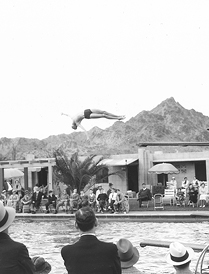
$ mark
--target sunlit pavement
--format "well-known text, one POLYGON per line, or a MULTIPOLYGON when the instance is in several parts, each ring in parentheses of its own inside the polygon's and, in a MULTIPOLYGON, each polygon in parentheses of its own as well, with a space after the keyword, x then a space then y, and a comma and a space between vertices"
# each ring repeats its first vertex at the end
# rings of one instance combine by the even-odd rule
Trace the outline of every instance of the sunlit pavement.
MULTIPOLYGON (((187 210, 179 211, 153 210, 151 211, 142 210, 140 211, 131 211, 125 214, 123 213, 112 214, 110 213, 96 213, 97 218, 100 220, 114 220, 116 219, 122 221, 151 221, 155 222, 172 221, 181 221, 185 222, 190 221, 190 222, 195 221, 208 221, 209 219, 209 209, 204 211, 197 209, 193 211, 192 210, 186 211, 187 210)), ((16 213, 16 219, 34 219, 49 220, 56 219, 54 220, 67 219, 74 219, 74 214, 68 214, 61 212, 57 214, 50 213, 48 214, 42 213, 38 213, 34 214, 30 213, 16 213)))

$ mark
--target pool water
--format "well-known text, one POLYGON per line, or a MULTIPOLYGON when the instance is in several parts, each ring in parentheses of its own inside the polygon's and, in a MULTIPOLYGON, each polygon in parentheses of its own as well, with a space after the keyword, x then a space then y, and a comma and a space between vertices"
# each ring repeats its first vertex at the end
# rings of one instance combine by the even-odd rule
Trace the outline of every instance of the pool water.
MULTIPOLYGON (((203 244, 209 244, 209 222, 193 223, 160 223, 124 222, 101 221, 97 229, 97 237, 101 240, 115 243, 121 238, 126 238, 130 240, 134 246, 138 248, 140 255, 139 260, 135 266, 137 268, 143 273, 173 273, 174 271, 172 266, 168 265, 165 261, 165 257, 168 251, 168 248, 148 247, 140 248, 140 242, 145 239, 172 241, 176 240, 188 243, 203 244)), ((16 220, 9 229, 12 238, 25 244, 29 251, 30 257, 37 256, 42 256, 51 264, 52 268, 51 274, 62 274, 67 273, 60 252, 62 247, 69 243, 71 244, 79 238, 79 232, 75 229, 73 220, 40 221, 30 220, 16 220)), ((194 270, 200 253, 195 252, 195 257, 191 264, 191 269, 194 270)))

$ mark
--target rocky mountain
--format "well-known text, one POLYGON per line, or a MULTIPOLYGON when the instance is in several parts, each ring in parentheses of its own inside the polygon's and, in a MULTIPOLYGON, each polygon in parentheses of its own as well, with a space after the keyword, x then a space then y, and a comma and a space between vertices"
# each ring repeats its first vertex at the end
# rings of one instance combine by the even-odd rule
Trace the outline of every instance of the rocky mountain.
MULTIPOLYGON (((131 153, 137 153, 138 148, 137 143, 145 141, 156 141, 160 142, 165 141, 183 141, 188 142, 209 141, 209 133, 207 129, 209 126, 209 117, 203 115, 203 114, 192 109, 190 110, 186 109, 177 102, 171 97, 162 102, 150 111, 143 111, 126 122, 120 121, 115 122, 112 126, 104 130, 97 127, 92 128, 88 133, 91 141, 87 141, 85 134, 82 132, 75 132, 68 134, 54 135, 42 140, 22 138, 13 138, 15 139, 3 138, 0 139, 0 159, 24 159, 27 154, 33 154, 37 157, 45 157, 52 156, 53 150, 61 146, 68 155, 76 151, 83 155, 92 153, 101 155, 131 153)), ((209 147, 178 147, 178 151, 199 151, 205 149, 209 149, 209 147)), ((152 150, 175 151, 176 147, 153 147, 152 150)))

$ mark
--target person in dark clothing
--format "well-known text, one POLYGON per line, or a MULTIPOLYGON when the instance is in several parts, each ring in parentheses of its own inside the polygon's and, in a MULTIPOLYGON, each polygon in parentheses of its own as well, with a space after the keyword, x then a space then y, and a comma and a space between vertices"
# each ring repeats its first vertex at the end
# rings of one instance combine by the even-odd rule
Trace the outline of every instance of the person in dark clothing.
POLYGON ((189 204, 193 204, 192 205, 194 208, 195 204, 197 204, 197 202, 198 190, 191 184, 193 183, 190 183, 188 189, 189 200, 189 204))
POLYGON ((83 189, 81 192, 80 190, 80 198, 79 205, 79 209, 82 207, 88 206, 88 195, 84 193, 83 189))
POLYGON ((109 190, 108 188, 107 193, 108 199, 111 192, 112 192, 113 184, 111 183, 109 183, 109 190))
POLYGON ((144 183, 142 184, 142 188, 137 194, 137 201, 139 201, 139 207, 141 207, 142 203, 142 201, 148 201, 152 199, 152 196, 150 190, 146 188, 146 184, 144 183))
POLYGON ((55 208, 53 209, 56 209, 56 203, 57 197, 54 195, 52 190, 49 191, 48 200, 46 204, 45 203, 46 209, 46 213, 49 213, 49 205, 51 205, 55 208))
POLYGON ((63 247, 61 251, 61 255, 64 261, 65 266, 69 274, 84 274, 88 273, 95 274, 121 274, 121 266, 120 259, 118 255, 118 250, 116 245, 112 243, 109 243, 98 240, 95 234, 96 228, 98 224, 94 211, 90 206, 84 207, 78 210, 75 215, 75 225, 78 230, 79 228, 80 235, 80 239, 73 244, 67 245, 63 247))
POLYGON ((39 191, 39 187, 35 186, 37 187, 34 187, 34 193, 32 195, 32 199, 31 197, 32 203, 32 210, 31 208, 32 213, 37 213, 35 212, 39 209, 42 199, 43 193, 39 191))
POLYGON ((107 203, 108 201, 108 197, 106 193, 104 193, 104 189, 101 189, 101 193, 98 195, 97 199, 99 202, 99 209, 102 214, 104 212, 104 208, 106 210, 107 203))

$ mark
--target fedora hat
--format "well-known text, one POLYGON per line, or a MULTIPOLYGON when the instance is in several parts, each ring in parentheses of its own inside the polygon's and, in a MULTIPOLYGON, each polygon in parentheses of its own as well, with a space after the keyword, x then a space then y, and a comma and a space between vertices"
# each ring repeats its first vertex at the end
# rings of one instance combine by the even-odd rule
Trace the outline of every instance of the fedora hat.
POLYGON ((169 248, 169 252, 166 257, 166 262, 174 266, 182 265, 188 262, 192 259, 194 255, 194 251, 192 248, 188 247, 186 247, 182 244, 178 242, 175 242, 171 243, 169 248))
POLYGON ((47 261, 46 262, 44 258, 39 256, 36 256, 32 258, 33 264, 34 262, 35 269, 35 273, 38 274, 46 274, 50 272, 51 270, 51 266, 47 261))
POLYGON ((0 201, 0 232, 1 232, 8 228, 12 223, 15 217, 15 209, 11 207, 4 207, 3 203, 4 202, 0 201))
POLYGON ((121 268, 128 268, 133 266, 139 259, 139 253, 136 247, 134 247, 130 241, 126 239, 122 238, 117 243, 118 253, 120 258, 121 264, 121 268))

